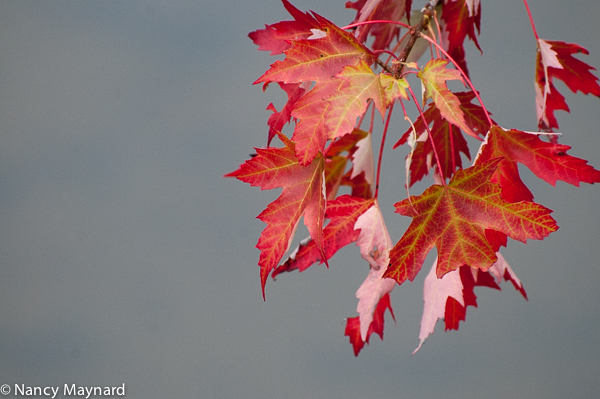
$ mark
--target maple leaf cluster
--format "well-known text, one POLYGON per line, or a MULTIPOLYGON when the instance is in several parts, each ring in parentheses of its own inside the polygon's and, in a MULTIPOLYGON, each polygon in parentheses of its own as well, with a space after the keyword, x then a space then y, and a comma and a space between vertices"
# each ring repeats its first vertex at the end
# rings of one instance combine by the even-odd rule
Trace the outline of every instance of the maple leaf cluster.
POLYGON ((479 48, 481 5, 479 0, 430 0, 421 11, 411 11, 412 0, 359 0, 345 4, 357 14, 351 25, 342 28, 316 13, 301 12, 287 0, 281 1, 294 20, 278 22, 248 34, 253 42, 272 55, 284 55, 253 83, 263 85, 263 91, 275 81, 287 95, 287 101, 279 110, 269 103, 267 148, 256 148, 256 155, 228 175, 265 190, 282 188, 281 195, 257 217, 267 225, 258 240, 260 276, 264 298, 267 280, 285 272, 304 271, 315 263, 327 263, 342 248, 355 242, 370 271, 356 292, 358 316, 347 319, 346 330, 356 356, 374 332, 383 339, 384 315, 388 308, 395 321, 390 295, 395 286, 415 279, 430 251, 435 247, 438 256, 424 282, 424 309, 417 351, 432 332, 438 319, 444 319, 446 329, 457 329, 469 306, 476 306, 475 285, 498 289, 502 279, 509 281, 527 299, 522 283, 499 251, 509 239, 525 242, 530 239, 541 240, 558 229, 549 209, 534 202, 534 196, 519 176, 518 163, 527 167, 538 177, 553 185, 559 180, 575 185, 600 182, 600 172, 579 158, 566 154, 570 147, 557 142, 558 134, 547 133, 558 127, 553 111, 569 109, 553 83, 554 77, 563 81, 571 90, 600 96, 600 88, 590 66, 572 56, 588 51, 577 45, 539 39, 535 80, 539 133, 504 128, 495 123, 469 79, 464 46, 467 37, 479 48), (420 195, 411 195, 395 204, 396 213, 413 218, 409 227, 394 246, 378 202, 379 172, 392 111, 400 103, 407 128, 393 148, 407 145, 410 151, 406 158, 406 191, 416 182, 430 176, 435 182, 420 195), (385 122, 376 168, 372 140, 375 109, 385 122), (302 218, 310 235, 285 259, 302 218), (413 74, 421 83, 422 98, 417 98, 405 77, 413 74), (472 160, 467 138, 481 143, 471 167, 463 164, 464 159, 472 160), (450 80, 464 83, 468 91, 452 91, 447 87, 450 80), (371 108, 369 130, 360 129, 371 108), (293 130, 290 138, 281 132, 288 123, 293 130), (407 110, 411 101, 416 111, 412 119, 407 110), (429 47, 430 60, 420 60, 429 47), (283 147, 271 146, 276 137, 283 147))

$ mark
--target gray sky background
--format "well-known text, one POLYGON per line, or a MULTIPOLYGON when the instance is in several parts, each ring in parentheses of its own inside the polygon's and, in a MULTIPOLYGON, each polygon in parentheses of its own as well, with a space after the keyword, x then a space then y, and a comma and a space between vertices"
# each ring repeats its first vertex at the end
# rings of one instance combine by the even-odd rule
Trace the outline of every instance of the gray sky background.
MULTIPOLYGON (((387 318, 384 343, 375 337, 356 359, 344 334, 344 318, 356 315, 354 294, 369 270, 354 245, 332 258, 329 270, 322 266, 267 282, 267 302, 262 302, 255 245, 264 224, 254 217, 280 193, 262 191, 221 175, 235 169, 256 148, 266 144, 267 104, 285 99, 275 85, 264 93, 251 83, 276 59, 252 45, 247 33, 288 17, 280 1, 46 1, 0 1, 0 384, 111 386, 126 383, 128 398, 427 398, 594 398, 600 390, 600 244, 600 187, 587 185, 578 188, 559 182, 555 188, 523 172, 538 202, 554 210, 561 229, 542 242, 511 243, 503 253, 524 284, 530 299, 527 303, 507 282, 501 291, 477 288, 479 308, 470 308, 458 332, 444 333, 442 323, 415 357, 422 306, 422 283, 433 256, 415 282, 398 287, 391 296, 398 324, 387 318)), ((468 44, 472 78, 496 120, 505 127, 536 131, 533 82, 535 43, 522 2, 482 1, 482 57, 468 44)), ((579 43, 591 52, 581 60, 600 68, 599 1, 531 1, 531 7, 541 38, 579 43)), ((560 142, 573 146, 571 153, 600 168, 599 99, 571 93, 558 83, 573 112, 556 113, 564 135, 560 142)), ((404 149, 392 151, 389 144, 385 153, 381 201, 394 243, 411 221, 393 213, 392 204, 402 198, 404 149)), ((354 14, 343 9, 344 1, 295 0, 301 10, 312 9, 340 24, 349 22, 354 14)), ((392 144, 407 126, 397 117, 389 139, 392 144)))

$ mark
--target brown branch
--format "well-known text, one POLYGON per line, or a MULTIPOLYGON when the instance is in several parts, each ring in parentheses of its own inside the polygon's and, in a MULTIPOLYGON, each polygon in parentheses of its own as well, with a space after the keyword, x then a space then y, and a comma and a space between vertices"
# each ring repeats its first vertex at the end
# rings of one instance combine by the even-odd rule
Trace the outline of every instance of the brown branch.
POLYGON ((375 62, 387 72, 391 75, 394 75, 394 71, 387 65, 382 61, 377 58, 375 58, 375 62))
POLYGON ((400 54, 394 75, 397 80, 400 77, 403 71, 405 63, 415 43, 420 36, 422 31, 427 30, 431 19, 433 18, 435 12, 435 8, 439 0, 430 0, 426 6, 422 10, 422 16, 420 21, 417 26, 409 31, 410 37, 406 46, 400 54))

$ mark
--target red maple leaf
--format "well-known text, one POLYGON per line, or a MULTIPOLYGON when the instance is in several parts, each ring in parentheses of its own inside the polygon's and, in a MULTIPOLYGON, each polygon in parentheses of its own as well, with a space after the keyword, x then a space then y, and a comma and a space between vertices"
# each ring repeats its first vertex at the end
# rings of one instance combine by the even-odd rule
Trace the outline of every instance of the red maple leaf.
POLYGON ((459 80, 464 83, 461 73, 457 70, 453 69, 447 69, 448 61, 441 59, 432 59, 419 71, 418 75, 423 84, 424 90, 423 99, 432 98, 442 117, 458 127, 466 133, 478 139, 478 133, 473 131, 470 126, 467 125, 464 112, 460 107, 461 103, 460 99, 452 92, 448 89, 446 81, 451 80, 459 80))
MULTIPOLYGON (((355 164, 344 174, 349 159, 354 157, 357 150, 357 143, 369 138, 369 133, 355 128, 352 133, 344 136, 334 142, 327 153, 330 157, 325 164, 325 183, 328 202, 325 217, 331 219, 324 229, 324 254, 329 259, 342 247, 357 240, 360 230, 354 230, 355 220, 373 204, 371 186, 365 178, 365 173, 360 173, 352 178, 355 164), (336 198, 339 185, 346 185, 352 188, 351 196, 346 195, 336 198), (348 155, 340 155, 346 151, 348 155)), ((324 262, 314 241, 310 237, 301 242, 286 261, 275 269, 271 275, 274 279, 278 274, 295 270, 303 271, 317 262, 324 262)))
POLYGON ((348 83, 340 79, 331 79, 323 82, 319 82, 307 93, 296 102, 291 113, 293 117, 298 119, 299 121, 294 130, 292 139, 296 144, 296 154, 301 164, 306 165, 310 163, 318 153, 323 151, 329 135, 327 124, 328 113, 331 107, 327 99, 331 94, 348 83))
POLYGON ((447 32, 447 51, 451 56, 468 75, 468 71, 465 59, 464 40, 467 36, 472 40, 480 51, 482 51, 479 45, 475 31, 480 32, 481 10, 481 5, 479 0, 444 0, 442 15, 441 19, 444 23, 444 31, 447 32))
POLYGON ((360 61, 356 66, 346 66, 338 75, 331 79, 316 83, 314 87, 294 104, 291 115, 298 120, 292 139, 296 144, 297 155, 302 165, 308 164, 320 151, 322 152, 328 139, 334 140, 353 131, 358 117, 364 113, 368 105, 368 100, 372 100, 383 117, 386 107, 398 97, 408 98, 403 88, 406 83, 405 79, 394 79, 388 76, 374 73, 364 61, 360 61))
MULTIPOLYGON (((460 277, 463 286, 462 295, 462 303, 452 297, 448 297, 446 302, 444 315, 443 316, 445 324, 445 330, 458 330, 460 321, 465 321, 466 317, 466 310, 468 306, 472 306, 477 307, 476 297, 474 291, 474 286, 484 286, 500 290, 500 287, 489 272, 484 272, 480 269, 475 270, 467 266, 461 266, 460 268, 450 273, 457 273, 460 277)), ((498 254, 499 260, 489 271, 502 259, 500 254, 498 254)))
POLYGON ((563 110, 570 112, 564 98, 553 84, 553 78, 557 78, 563 81, 572 92, 580 91, 584 94, 592 94, 600 98, 600 88, 597 77, 589 71, 596 69, 572 56, 579 53, 590 54, 586 49, 576 44, 557 41, 549 41, 538 39, 538 51, 536 59, 536 105, 539 128, 545 130, 558 129, 558 124, 554 115, 554 110, 563 110))
POLYGON ((393 319, 396 321, 390 301, 389 294, 385 294, 379 301, 373 314, 373 319, 370 325, 364 341, 361 337, 361 328, 360 321, 358 316, 347 319, 347 322, 344 335, 349 337, 349 341, 353 346, 355 356, 358 356, 359 352, 363 348, 365 343, 369 343, 370 336, 374 333, 377 333, 383 341, 384 323, 384 314, 386 309, 389 309, 393 319))
MULTIPOLYGON (((347 319, 346 331, 356 356, 375 331, 383 339, 384 315, 387 308, 395 319, 388 295, 396 285, 415 278, 429 252, 436 246, 438 256, 425 282, 419 349, 439 319, 444 319, 446 330, 458 329, 470 306, 478 307, 474 289, 475 285, 498 289, 502 279, 509 281, 527 299, 523 285, 499 252, 510 237, 516 240, 543 239, 558 228, 549 209, 533 202, 533 195, 521 180, 517 167, 520 162, 553 186, 558 179, 574 185, 600 182, 600 172, 581 159, 566 154, 570 147, 558 144, 553 133, 548 144, 536 134, 497 127, 480 105, 473 104, 474 92, 454 93, 447 87, 450 80, 464 81, 467 70, 464 41, 468 37, 481 52, 477 39, 481 21, 481 0, 446 0, 429 3, 422 11, 422 20, 399 41, 399 26, 392 21, 409 20, 412 0, 358 0, 345 6, 357 10, 353 31, 342 29, 316 13, 301 12, 286 0, 281 1, 294 20, 278 22, 248 34, 259 49, 286 56, 275 63, 254 83, 263 83, 263 88, 276 81, 289 97, 279 112, 271 102, 267 148, 276 134, 284 144, 282 148, 256 149, 257 154, 228 175, 264 189, 283 188, 280 196, 257 217, 267 224, 258 241, 260 276, 264 298, 267 277, 294 270, 302 271, 316 263, 326 263, 341 248, 355 241, 363 258, 369 263, 369 274, 356 292, 358 317, 347 319), (409 228, 393 248, 373 187, 379 187, 379 169, 375 180, 372 143, 373 119, 368 133, 358 129, 371 102, 383 117, 397 99, 407 99, 408 82, 402 78, 400 64, 417 70, 422 84, 424 106, 431 97, 430 105, 394 147, 407 142, 412 149, 406 161, 407 189, 434 167, 434 184, 418 196, 412 196, 395 204, 396 212, 413 218, 409 228), (463 170, 462 155, 471 158, 464 134, 485 140, 472 167, 463 170), (310 234, 281 266, 281 258, 287 253, 302 216, 310 234), (457 69, 453 69, 423 37, 417 36, 426 25, 433 38, 446 49, 457 69), (430 48, 432 59, 420 71, 414 61, 430 48), (295 124, 291 140, 280 131, 292 120, 295 124), (395 55, 410 52, 409 58, 390 62, 395 55), (337 196, 343 185, 352 194, 337 196)), ((539 130, 550 130, 559 127, 553 111, 569 109, 564 97, 555 88, 553 78, 563 81, 571 91, 600 96, 600 87, 591 67, 573 56, 588 51, 579 45, 538 39, 535 82, 539 130)), ((389 130, 386 121, 383 140, 389 130)))
MULTIPOLYGON (((357 150, 357 143, 362 141, 369 137, 369 133, 355 128, 352 133, 345 135, 334 142, 327 153, 330 157, 325 164, 325 183, 328 203, 325 215, 330 221, 324 229, 324 254, 329 259, 342 247, 357 240, 360 230, 354 230, 354 225, 358 217, 366 211, 373 203, 370 186, 365 183, 364 172, 353 178, 351 176, 354 166, 344 175, 347 163, 354 155, 357 150), (338 189, 340 185, 351 185, 353 194, 341 196, 336 199, 338 189)), ((272 278, 283 272, 290 272, 294 270, 301 272, 317 262, 324 263, 321 254, 313 240, 309 237, 300 243, 287 260, 273 271, 272 278)))
MULTIPOLYGON (((434 125, 430 128, 440 160, 443 177, 451 178, 457 168, 462 168, 461 152, 470 160, 470 152, 466 141, 463 136, 459 127, 450 123, 442 117, 435 104, 431 103, 424 114, 427 125, 434 125)), ((433 156, 433 148, 422 118, 417 118, 414 124, 414 132, 412 127, 407 130, 393 148, 405 144, 414 133, 418 138, 416 145, 410 156, 411 160, 409 170, 409 187, 427 175, 430 169, 436 162, 433 156)), ((470 92, 458 92, 454 93, 460 102, 460 108, 463 112, 467 126, 473 131, 482 135, 489 130, 489 122, 481 106, 472 103, 476 93, 470 92)))
POLYGON ((364 143, 365 139, 371 140, 368 132, 358 129, 354 129, 351 133, 343 136, 334 141, 328 150, 327 156, 331 157, 326 164, 325 169, 327 196, 328 199, 334 199, 337 195, 337 191, 340 186, 347 186, 351 187, 351 196, 367 199, 373 198, 371 188, 372 182, 372 178, 365 175, 370 172, 362 165, 365 157, 361 157, 361 162, 356 170, 356 162, 357 155, 359 149, 365 147, 359 143, 364 143), (352 167, 344 174, 349 160, 352 160, 352 167), (348 155, 339 155, 345 151, 348 155))
POLYGON ((351 196, 362 198, 370 198, 373 196, 372 187, 371 183, 365 179, 364 174, 360 174, 354 177, 351 176, 352 170, 351 170, 342 177, 341 185, 351 187, 351 196))
POLYGON ((587 164, 587 161, 567 154, 570 146, 542 141, 538 135, 517 130, 505 130, 498 126, 493 126, 488 134, 487 143, 483 147, 477 161, 482 162, 498 157, 503 157, 490 181, 500 184, 502 192, 502 198, 508 202, 533 201, 533 196, 520 177, 517 164, 520 163, 526 166, 538 177, 555 186, 557 179, 579 187, 580 182, 591 183, 600 183, 600 172, 587 164))
MULTIPOLYGON (((428 122, 433 122, 433 126, 430 129, 440 160, 442 174, 449 179, 457 168, 462 168, 462 161, 460 153, 465 154, 470 160, 470 152, 466 141, 461 133, 459 128, 450 124, 446 119, 442 118, 437 108, 432 103, 429 108, 425 111, 424 116, 428 122)), ((422 118, 418 118, 414 125, 416 134, 418 139, 411 156, 409 188, 429 173, 429 170, 436 162, 433 156, 433 148, 429 137, 426 131, 422 118)), ((407 138, 414 132, 410 128, 401 139, 393 148, 405 143, 407 138)))
POLYGON ((302 243, 298 247, 283 264, 279 266, 273 271, 272 276, 274 278, 279 274, 283 272, 289 272, 295 270, 304 271, 313 264, 317 262, 323 263, 324 259, 329 259, 341 248, 357 240, 360 230, 355 230, 355 224, 357 219, 368 209, 372 206, 374 200, 367 200, 346 195, 343 195, 332 201, 328 201, 325 217, 330 219, 329 223, 325 226, 323 233, 323 252, 325 257, 323 258, 319 249, 314 240, 310 239, 302 243))
POLYGON ((286 147, 278 148, 256 149, 258 155, 247 161, 237 170, 226 175, 260 187, 264 190, 283 187, 282 194, 257 217, 267 224, 260 237, 256 247, 261 251, 259 261, 261 281, 264 298, 264 288, 269 274, 276 267, 283 256, 288 250, 301 216, 304 215, 304 221, 323 259, 327 259, 323 252, 323 225, 326 199, 323 190, 323 177, 324 161, 322 157, 315 158, 308 166, 300 165, 295 154, 294 143, 288 139, 282 133, 278 133, 279 138, 283 141, 286 147))
POLYGON ((316 19, 312 16, 299 10, 286 0, 282 0, 284 6, 289 13, 294 17, 295 21, 283 21, 270 25, 265 24, 265 28, 252 32, 248 35, 253 42, 259 46, 259 50, 267 51, 271 51, 271 55, 279 54, 291 47, 290 41, 296 39, 307 38, 313 34, 312 29, 319 29, 320 25, 316 19))
MULTIPOLYGON (((353 3, 348 1, 345 7, 357 10, 357 15, 352 23, 376 20, 385 20, 400 21, 405 14, 409 20, 412 0, 360 0, 353 3)), ((370 35, 375 37, 371 47, 374 49, 387 49, 394 38, 398 38, 400 30, 399 25, 383 23, 384 24, 370 24, 357 27, 357 38, 362 44, 367 40, 367 36, 370 35)))
POLYGON ((477 307, 476 297, 474 293, 474 286, 481 286, 501 290, 499 284, 503 278, 506 281, 511 281, 516 290, 527 300, 527 295, 520 280, 512 270, 501 254, 497 252, 498 260, 487 272, 483 272, 480 268, 476 272, 471 268, 466 265, 451 273, 459 272, 463 287, 463 293, 464 305, 454 299, 449 297, 446 306, 446 313, 444 314, 445 326, 445 330, 458 330, 458 325, 460 321, 464 321, 466 316, 466 308, 469 306, 477 307))
POLYGON ((335 155, 327 160, 325 167, 325 177, 326 197, 328 201, 336 198, 339 188, 342 184, 344 173, 348 162, 348 158, 344 156, 339 155, 335 155))
POLYGON ((497 257, 485 234, 485 229, 492 229, 503 233, 514 239, 524 242, 528 239, 542 239, 559 228, 550 216, 550 210, 538 204, 530 202, 508 203, 501 198, 499 185, 488 182, 501 159, 497 158, 457 172, 447 185, 433 185, 420 196, 413 196, 395 204, 396 212, 414 218, 408 229, 390 253, 390 263, 384 277, 394 278, 401 285, 406 279, 413 280, 419 272, 426 256, 435 244, 438 251, 437 277, 439 277, 465 264, 485 271, 497 261, 497 257))
POLYGON ((356 123, 357 118, 365 112, 368 104, 368 100, 372 99, 376 107, 382 116, 385 114, 385 110, 388 104, 387 100, 386 91, 380 79, 381 75, 373 73, 371 69, 364 61, 360 61, 356 66, 347 66, 335 77, 345 83, 338 89, 332 92, 326 101, 330 104, 327 116, 328 136, 332 139, 342 136, 352 131, 356 123))
POLYGON ((368 48, 359 43, 353 35, 341 29, 331 22, 318 14, 313 13, 319 24, 320 37, 306 39, 292 40, 292 47, 284 51, 287 58, 275 62, 254 84, 263 82, 268 83, 274 81, 286 83, 294 83, 306 81, 319 81, 328 80, 340 72, 346 65, 355 65, 362 59, 371 60, 374 55, 368 48))
POLYGON ((466 317, 466 310, 468 306, 478 307, 474 290, 474 286, 483 286, 500 290, 500 287, 493 277, 490 272, 495 265, 501 262, 506 263, 498 252, 498 261, 486 273, 480 269, 475 270, 467 266, 462 266, 451 273, 459 273, 463 288, 462 293, 463 304, 453 298, 448 298, 445 309, 444 318, 446 331, 451 330, 458 330, 460 321, 464 321, 466 317))

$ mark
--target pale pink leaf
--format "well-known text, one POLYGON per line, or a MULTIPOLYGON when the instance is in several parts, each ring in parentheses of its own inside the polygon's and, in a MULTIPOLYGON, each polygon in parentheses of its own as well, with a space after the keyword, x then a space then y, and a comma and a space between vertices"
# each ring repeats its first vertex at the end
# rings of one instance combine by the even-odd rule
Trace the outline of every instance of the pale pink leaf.
POLYGON ((356 245, 360 247, 361 255, 374 268, 386 268, 389 262, 389 251, 393 245, 381 213, 379 209, 377 201, 371 207, 357 219, 354 228, 361 229, 356 245))
POLYGON ((469 16, 473 17, 476 13, 477 15, 477 10, 480 4, 480 0, 466 0, 465 2, 467 6, 469 12, 469 16))
POLYGON ((318 29, 310 29, 312 33, 312 35, 306 39, 309 40, 313 40, 322 38, 327 36, 326 32, 322 30, 318 29))
POLYGON ((445 274, 442 278, 438 278, 436 274, 437 262, 437 257, 431 269, 424 282, 424 309, 422 317, 419 337, 420 341, 419 345, 413 353, 413 355, 419 350, 425 341, 434 331, 435 325, 438 319, 443 319, 444 317, 447 299, 451 297, 464 306, 463 291, 463 286, 458 269, 452 271, 445 274))
POLYGON ((515 288, 522 294, 525 299, 527 299, 527 295, 520 280, 505 259, 500 252, 496 253, 498 260, 488 270, 494 277, 499 284, 503 278, 507 281, 511 281, 515 288))
POLYGON ((362 257, 370 263, 370 271, 368 276, 356 292, 356 296, 359 300, 357 307, 360 319, 361 338, 365 342, 369 327, 373 319, 373 313, 381 297, 392 291, 395 285, 395 280, 382 277, 386 269, 389 262, 389 251, 392 246, 392 242, 388 232, 377 202, 357 219, 354 227, 361 230, 357 242, 361 252, 362 257))
POLYGON ((356 296, 359 300, 357 307, 357 311, 359 314, 362 340, 365 341, 369 327, 373 319, 373 313, 381 297, 393 290, 396 284, 395 280, 387 278, 381 278, 386 268, 378 268, 380 269, 371 268, 367 277, 357 291, 356 296))
POLYGON ((357 176, 363 171, 367 182, 372 185, 374 180, 374 165, 372 145, 371 134, 369 134, 364 138, 356 143, 357 150, 351 156, 353 164, 351 179, 355 178, 357 176))
POLYGON ((542 39, 538 39, 538 44, 544 71, 545 81, 543 93, 536 84, 536 109, 538 120, 544 119, 545 123, 549 123, 545 115, 545 108, 547 101, 547 97, 550 92, 550 80, 548 77, 548 67, 552 67, 560 69, 563 68, 558 59, 557 54, 551 47, 551 45, 542 39))

